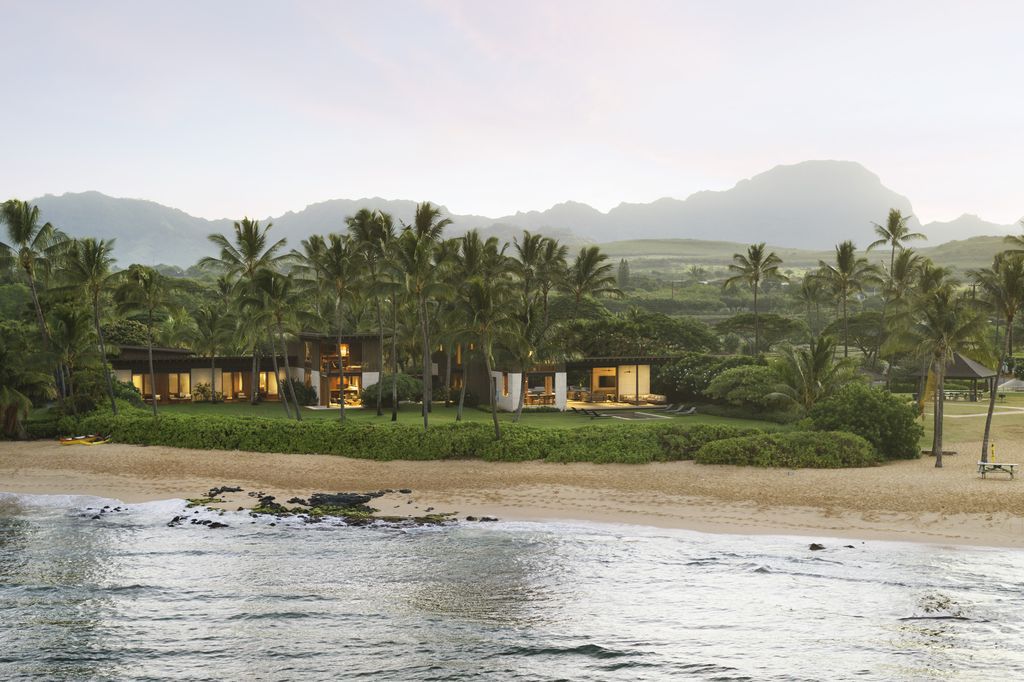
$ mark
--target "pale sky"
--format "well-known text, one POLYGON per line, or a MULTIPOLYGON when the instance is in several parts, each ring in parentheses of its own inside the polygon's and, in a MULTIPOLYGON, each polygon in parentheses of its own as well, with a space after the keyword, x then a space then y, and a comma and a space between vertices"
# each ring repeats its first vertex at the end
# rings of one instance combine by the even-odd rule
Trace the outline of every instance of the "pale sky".
POLYGON ((321 200, 370 196, 437 201, 455 212, 497 216, 575 199, 600 208, 721 188, 780 164, 816 159, 856 160, 879 175, 886 186, 909 197, 923 223, 970 213, 1006 224, 1024 216, 1024 2, 856 1, 479 2, 438 0, 373 2, 47 1, 0 0, 0 70, 5 90, 0 112, 0 199, 87 190, 157 201, 207 218, 278 215, 321 200))

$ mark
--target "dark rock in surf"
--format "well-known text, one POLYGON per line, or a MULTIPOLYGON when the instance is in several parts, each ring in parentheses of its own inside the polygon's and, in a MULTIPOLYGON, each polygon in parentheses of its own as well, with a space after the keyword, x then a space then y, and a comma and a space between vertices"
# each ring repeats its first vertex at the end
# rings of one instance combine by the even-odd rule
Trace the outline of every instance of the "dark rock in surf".
POLYGON ((314 507, 325 507, 348 508, 357 507, 365 505, 377 495, 369 494, 343 493, 328 494, 330 493, 314 493, 308 498, 309 506, 314 507))
POLYGON ((811 543, 808 548, 812 551, 817 551, 824 550, 825 546, 821 544, 817 543, 811 543))
POLYGON ((224 528, 228 527, 228 524, 219 522, 212 522, 208 524, 208 528, 213 529, 220 528, 224 528))

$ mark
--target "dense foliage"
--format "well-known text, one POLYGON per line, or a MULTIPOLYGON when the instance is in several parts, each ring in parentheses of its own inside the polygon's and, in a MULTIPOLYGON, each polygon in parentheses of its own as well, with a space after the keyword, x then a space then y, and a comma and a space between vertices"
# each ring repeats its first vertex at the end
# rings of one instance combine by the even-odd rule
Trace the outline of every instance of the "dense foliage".
POLYGON ((382 460, 406 459, 411 460, 474 458, 509 461, 541 459, 554 462, 638 463, 689 458, 699 446, 719 438, 747 434, 750 430, 717 426, 689 425, 683 422, 663 424, 590 424, 576 428, 544 429, 516 424, 504 424, 502 440, 495 440, 490 427, 479 423, 454 423, 438 425, 428 430, 405 424, 350 422, 341 425, 331 420, 296 420, 163 414, 155 419, 147 413, 122 407, 120 416, 103 409, 79 420, 65 418, 60 425, 62 434, 103 433, 118 442, 204 449, 243 450, 259 452, 312 453, 382 460))
POLYGON ((382 400, 382 405, 392 407, 393 384, 397 384, 397 394, 399 402, 417 401, 422 393, 422 380, 405 374, 400 373, 396 375, 385 374, 379 382, 366 387, 362 391, 361 396, 364 404, 376 404, 379 391, 383 391, 382 400))
POLYGON ((725 464, 751 466, 801 468, 835 468, 871 466, 878 463, 879 459, 872 445, 858 435, 842 432, 818 432, 795 431, 779 433, 768 433, 713 441, 702 446, 694 455, 695 461, 702 464, 725 464))
POLYGON ((882 390, 855 382, 839 389, 836 394, 818 403, 811 409, 809 416, 814 429, 821 431, 843 431, 856 434, 870 442, 879 456, 884 459, 907 459, 920 457, 919 441, 923 435, 923 429, 917 420, 917 410, 913 403, 882 390))
POLYGON ((778 375, 773 367, 761 365, 753 365, 729 368, 721 372, 711 380, 705 393, 710 398, 740 407, 746 407, 755 410, 762 410, 768 407, 772 401, 770 397, 778 380, 778 375))
POLYGON ((655 392, 666 395, 670 402, 700 402, 706 400, 706 392, 712 379, 724 371, 730 368, 765 364, 763 359, 744 356, 723 357, 699 353, 684 353, 676 360, 661 367, 656 376, 652 378, 652 387, 655 392))

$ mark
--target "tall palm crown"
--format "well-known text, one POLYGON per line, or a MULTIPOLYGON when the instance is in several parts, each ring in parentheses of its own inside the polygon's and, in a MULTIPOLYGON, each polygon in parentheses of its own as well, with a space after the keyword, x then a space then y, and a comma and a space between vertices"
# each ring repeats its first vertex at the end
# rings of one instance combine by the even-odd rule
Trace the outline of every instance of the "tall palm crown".
POLYGON ((766 244, 762 243, 749 245, 746 254, 733 254, 733 262, 729 266, 729 271, 735 273, 724 282, 723 288, 732 287, 739 283, 744 283, 752 290, 753 298, 755 335, 754 350, 755 355, 760 349, 759 317, 758 300, 759 292, 767 281, 787 281, 786 277, 778 270, 783 261, 774 253, 767 250, 766 244))
POLYGON ((574 299, 573 320, 578 316, 579 306, 584 298, 596 298, 606 296, 621 296, 622 292, 617 287, 617 279, 614 266, 597 246, 582 247, 567 271, 561 286, 574 299))
POLYGON ((296 397, 286 342, 286 333, 297 325, 303 306, 304 293, 292 275, 281 274, 272 269, 266 268, 258 271, 253 282, 253 292, 244 299, 244 306, 250 308, 262 308, 267 312, 278 335, 278 340, 273 344, 272 353, 276 363, 277 343, 280 343, 284 350, 283 356, 285 364, 285 390, 278 389, 282 397, 286 399, 285 392, 289 395, 294 406, 296 419, 301 422, 301 409, 296 397))
POLYGON ((879 280, 877 269, 868 263, 867 259, 857 255, 856 248, 852 241, 844 241, 835 247, 835 261, 831 263, 820 261, 817 275, 832 291, 836 300, 841 307, 844 333, 844 357, 848 357, 849 344, 848 321, 848 304, 851 296, 862 291, 869 285, 879 280))
POLYGON ((547 326, 549 318, 549 301, 551 291, 561 286, 567 275, 567 269, 568 247, 552 238, 547 238, 544 242, 540 256, 537 270, 538 286, 541 300, 543 324, 547 326))
POLYGON ((90 237, 73 241, 62 261, 64 266, 63 274, 70 285, 82 291, 92 306, 94 327, 99 341, 102 362, 113 413, 117 415, 117 407, 114 398, 112 381, 107 365, 105 342, 101 326, 101 305, 104 293, 110 288, 116 276, 112 271, 114 260, 112 255, 114 240, 97 240, 90 237))
POLYGON ((54 258, 62 253, 68 242, 66 235, 53 227, 50 223, 40 224, 39 207, 16 199, 11 199, 0 205, 0 222, 5 223, 8 242, 0 242, 0 265, 11 265, 24 274, 30 289, 31 296, 44 346, 48 343, 48 335, 45 318, 38 296, 37 285, 40 275, 48 271, 54 258))
POLYGON ((265 227, 261 227, 259 222, 246 217, 241 221, 234 223, 234 243, 225 236, 218 234, 209 234, 208 239, 220 249, 219 257, 205 257, 199 261, 199 265, 217 268, 246 287, 252 287, 259 272, 268 269, 275 269, 289 256, 283 253, 287 240, 283 238, 271 244, 268 234, 273 224, 269 222, 265 227))
POLYGON ((912 232, 907 226, 907 221, 911 219, 911 215, 903 216, 899 209, 891 208, 885 225, 872 222, 876 234, 879 238, 867 247, 867 252, 875 248, 888 245, 891 247, 890 266, 889 270, 892 272, 897 250, 902 250, 904 242, 914 240, 926 240, 925 234, 912 232))

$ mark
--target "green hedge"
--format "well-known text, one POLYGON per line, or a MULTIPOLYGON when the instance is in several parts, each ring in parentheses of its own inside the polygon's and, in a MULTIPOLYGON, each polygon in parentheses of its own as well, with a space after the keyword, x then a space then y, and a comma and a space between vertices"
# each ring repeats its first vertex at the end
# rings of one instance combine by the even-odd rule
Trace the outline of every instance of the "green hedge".
POLYGON ((769 433, 719 440, 705 444, 695 453, 694 460, 703 464, 726 464, 768 467, 809 468, 833 468, 870 466, 879 463, 879 458, 873 446, 861 436, 843 432, 817 432, 796 431, 780 433, 769 433))
POLYGON ((495 461, 545 460, 553 462, 637 463, 689 459, 700 446, 715 439, 739 436, 758 431, 721 425, 653 424, 597 424, 565 429, 545 429, 519 424, 503 423, 501 440, 495 441, 490 423, 451 423, 432 426, 426 433, 419 425, 352 422, 342 425, 332 420, 307 420, 300 423, 288 420, 229 416, 162 415, 157 419, 137 410, 124 410, 120 416, 99 412, 79 420, 67 418, 60 421, 61 434, 99 433, 110 436, 115 442, 201 449, 241 450, 261 452, 326 454, 380 460, 419 460, 477 458, 495 461))
POLYGON ((760 429, 746 428, 717 424, 696 424, 687 428, 662 429, 658 432, 659 442, 662 452, 661 459, 669 461, 682 460, 693 460, 696 452, 705 444, 723 439, 742 437, 762 433, 760 429))

